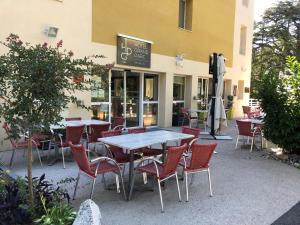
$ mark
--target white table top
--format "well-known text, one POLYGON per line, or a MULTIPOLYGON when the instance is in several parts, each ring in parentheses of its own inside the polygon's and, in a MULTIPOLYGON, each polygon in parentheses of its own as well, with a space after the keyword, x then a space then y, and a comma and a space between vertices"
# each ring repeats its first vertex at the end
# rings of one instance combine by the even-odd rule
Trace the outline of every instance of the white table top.
POLYGON ((51 125, 50 128, 51 129, 62 129, 67 126, 75 126, 86 125, 84 126, 97 125, 108 124, 110 123, 106 121, 96 120, 76 120, 72 121, 62 121, 55 125, 51 125))
POLYGON ((206 113, 209 111, 207 110, 193 109, 188 110, 191 112, 201 112, 199 113, 203 112, 206 113))
POLYGON ((174 141, 188 138, 195 137, 192 135, 174 132, 162 130, 160 131, 155 131, 142 133, 134 134, 128 134, 110 137, 102 138, 100 138, 97 140, 107 144, 112 145, 128 150, 132 150, 156 144, 166 143, 168 141, 174 141))
POLYGON ((253 124, 264 124, 264 121, 263 120, 253 119, 242 119, 242 121, 251 122, 253 124))

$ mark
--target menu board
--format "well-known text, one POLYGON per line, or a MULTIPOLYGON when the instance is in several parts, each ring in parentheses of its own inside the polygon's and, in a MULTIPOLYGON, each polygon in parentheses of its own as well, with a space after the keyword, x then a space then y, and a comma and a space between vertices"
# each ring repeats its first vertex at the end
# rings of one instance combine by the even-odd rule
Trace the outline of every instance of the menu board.
POLYGON ((151 64, 151 43, 133 39, 121 36, 117 36, 117 64, 146 68, 150 68, 151 64))

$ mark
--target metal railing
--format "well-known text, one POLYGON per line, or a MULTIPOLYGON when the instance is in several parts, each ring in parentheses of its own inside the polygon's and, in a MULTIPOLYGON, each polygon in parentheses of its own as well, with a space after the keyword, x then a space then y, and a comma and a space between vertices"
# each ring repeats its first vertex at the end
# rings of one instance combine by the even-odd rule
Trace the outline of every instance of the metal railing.
POLYGON ((249 106, 252 107, 256 107, 260 106, 260 103, 258 99, 254 99, 250 98, 249 101, 249 106))

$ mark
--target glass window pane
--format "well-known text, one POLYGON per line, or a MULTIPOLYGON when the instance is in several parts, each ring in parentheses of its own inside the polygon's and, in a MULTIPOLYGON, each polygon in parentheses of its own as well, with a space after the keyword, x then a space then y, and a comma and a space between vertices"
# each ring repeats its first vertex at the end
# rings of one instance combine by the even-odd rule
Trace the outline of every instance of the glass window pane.
POLYGON ((100 76, 102 77, 97 76, 93 76, 91 79, 92 84, 91 85, 91 102, 108 102, 109 100, 109 91, 108 78, 109 78, 108 74, 105 76, 100 76))
POLYGON ((184 100, 185 83, 185 78, 183 77, 179 77, 175 76, 174 78, 173 89, 173 100, 177 101, 180 100, 184 100))
POLYGON ((96 105, 92 106, 92 119, 100 119, 98 120, 108 121, 109 119, 109 104, 103 104, 101 103, 100 105, 96 105))
POLYGON ((148 103, 144 104, 144 109, 143 120, 144 126, 155 126, 157 125, 158 115, 158 104, 156 103, 148 103))
POLYGON ((181 28, 185 28, 185 0, 179 0, 179 27, 181 28))
POLYGON ((145 74, 144 77, 144 101, 158 101, 158 75, 152 74, 145 74))

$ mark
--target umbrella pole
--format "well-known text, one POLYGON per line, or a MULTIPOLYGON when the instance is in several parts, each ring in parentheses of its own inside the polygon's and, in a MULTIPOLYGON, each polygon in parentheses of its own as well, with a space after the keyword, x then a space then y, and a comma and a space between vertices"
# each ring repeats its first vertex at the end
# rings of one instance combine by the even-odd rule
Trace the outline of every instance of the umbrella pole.
POLYGON ((216 92, 216 84, 218 81, 218 70, 217 65, 218 55, 217 53, 213 53, 213 62, 212 69, 213 79, 212 92, 212 96, 211 113, 211 130, 210 134, 215 138, 215 131, 214 127, 215 123, 215 110, 216 92))

